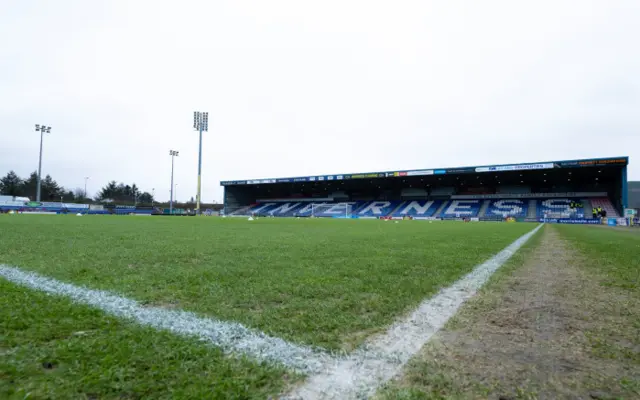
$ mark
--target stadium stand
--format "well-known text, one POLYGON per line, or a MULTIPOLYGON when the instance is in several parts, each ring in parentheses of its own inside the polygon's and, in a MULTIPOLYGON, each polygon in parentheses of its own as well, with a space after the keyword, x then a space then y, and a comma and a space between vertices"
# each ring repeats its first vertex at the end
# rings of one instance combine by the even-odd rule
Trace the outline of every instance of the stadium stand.
POLYGON ((414 217, 432 217, 442 202, 438 200, 434 201, 374 201, 352 202, 290 202, 284 203, 268 202, 255 204, 250 207, 238 210, 231 215, 246 216, 253 215, 260 216, 291 217, 295 216, 306 217, 310 216, 321 217, 342 217, 348 215, 366 218, 377 218, 390 216, 399 217, 409 216, 414 217))
POLYGON ((571 208, 571 203, 582 204, 579 199, 561 198, 553 198, 551 199, 539 200, 537 206, 537 218, 544 218, 545 216, 553 218, 586 218, 585 212, 583 207, 579 207, 571 208))
POLYGON ((228 214, 230 216, 243 216, 250 215, 250 209, 256 205, 254 204, 251 205, 239 208, 233 211, 228 214))
POLYGON ((478 217, 485 217, 489 208, 491 201, 490 200, 487 200, 483 201, 478 214, 478 217))
POLYGON ((583 205, 584 213, 585 213, 584 217, 587 218, 592 218, 592 209, 593 209, 591 201, 588 199, 583 199, 579 202, 583 205))
POLYGON ((499 200, 492 200, 484 216, 500 216, 504 218, 509 217, 527 217, 530 203, 530 200, 510 199, 501 199, 499 200))
POLYGON ((385 217, 391 214, 401 203, 400 201, 370 201, 372 202, 365 203, 359 210, 356 215, 363 217, 385 217))
MULTIPOLYGON (((591 207, 601 207, 606 210, 608 216, 618 217, 619 214, 608 198, 581 199, 569 198, 554 198, 532 199, 500 198, 491 200, 475 199, 389 201, 315 202, 311 201, 295 202, 267 201, 254 204, 237 210, 229 215, 240 216, 307 217, 342 217, 348 216, 364 218, 399 217, 435 217, 449 219, 468 217, 484 217, 491 219, 511 217, 524 218, 591 218, 591 207), (573 202, 574 208, 570 208, 573 202)), ((118 213, 131 212, 127 210, 118 210, 118 213)))
POLYGON ((255 204, 248 208, 238 210, 231 215, 237 216, 242 215, 247 216, 249 215, 262 216, 286 217, 301 216, 331 217, 344 216, 347 214, 353 215, 355 211, 363 205, 363 202, 294 202, 264 202, 255 204))
POLYGON ((523 222, 535 222, 545 218, 548 223, 575 223, 579 224, 612 223, 617 221, 593 221, 591 207, 602 207, 612 219, 637 202, 640 187, 627 184, 628 157, 616 157, 522 163, 372 172, 366 173, 325 175, 225 181, 219 182, 224 188, 224 207, 227 215, 242 215, 307 216, 367 218, 386 217, 396 218, 413 217, 454 219, 463 217, 481 220, 505 220, 513 218, 523 222))
POLYGON ((313 216, 318 217, 328 217, 339 218, 356 215, 362 207, 368 203, 362 202, 341 202, 339 203, 330 203, 325 205, 317 206, 313 206, 313 216))
POLYGON ((327 205, 331 203, 325 203, 307 202, 297 209, 295 213, 292 215, 298 216, 307 217, 312 215, 316 206, 327 205))
POLYGON ((290 216, 294 216, 297 210, 301 209, 306 203, 298 202, 293 203, 289 202, 278 204, 276 206, 271 208, 268 212, 271 215, 283 217, 290 216))
POLYGON ((444 209, 439 216, 442 218, 449 218, 472 217, 477 217, 479 213, 482 204, 482 200, 452 200, 447 203, 444 209))
POLYGON ((278 205, 278 203, 266 202, 268 203, 258 203, 251 207, 247 210, 249 216, 250 215, 269 215, 270 210, 278 205))
MULTIPOLYGON (((590 201, 592 208, 596 208, 600 207, 607 212, 607 217, 612 217, 616 218, 620 217, 620 215, 613 206, 608 198, 595 198, 590 201)), ((592 209, 591 208, 587 208, 587 211, 592 209)))
POLYGON ((431 201, 422 200, 420 201, 408 201, 401 203, 399 207, 390 215, 393 217, 402 217, 406 216, 415 217, 433 217, 436 212, 441 206, 443 202, 439 200, 431 201))
POLYGON ((284 217, 290 216, 342 217, 346 214, 364 218, 370 217, 377 218, 390 216, 395 217, 435 217, 448 218, 475 217, 479 215, 481 207, 487 205, 487 216, 505 216, 526 217, 528 208, 528 201, 513 199, 504 199, 489 202, 481 200, 454 200, 445 202, 441 200, 387 201, 347 202, 332 202, 282 203, 268 202, 256 204, 247 209, 235 211, 234 215, 250 215, 284 217))

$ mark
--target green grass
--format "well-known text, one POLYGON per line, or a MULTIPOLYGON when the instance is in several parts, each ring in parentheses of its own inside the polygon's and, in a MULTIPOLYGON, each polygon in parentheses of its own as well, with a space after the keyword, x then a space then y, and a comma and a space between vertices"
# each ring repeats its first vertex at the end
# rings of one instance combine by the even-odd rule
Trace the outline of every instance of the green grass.
MULTIPOLYGON (((602 324, 584 334, 591 344, 593 353, 602 358, 620 361, 634 365, 640 375, 640 316, 640 236, 633 231, 625 231, 595 227, 559 226, 555 228, 583 254, 582 265, 589 269, 602 286, 614 289, 608 303, 604 305, 609 312, 622 318, 618 323, 602 324)), ((640 397, 640 378, 628 384, 640 397)))
POLYGON ((470 319, 473 315, 486 312, 495 306, 500 295, 501 289, 512 276, 541 245, 542 238, 546 229, 550 229, 549 225, 545 225, 537 232, 501 267, 496 271, 482 288, 478 292, 472 300, 468 302, 445 325, 445 329, 450 330, 460 329, 464 323, 470 319))
POLYGON ((629 232, 599 227, 587 227, 564 225, 560 225, 555 228, 580 251, 585 255, 585 265, 590 267, 602 277, 602 285, 625 289, 640 297, 640 235, 629 232))
POLYGON ((0 220, 0 262, 39 272, 58 279, 95 288, 111 290, 149 304, 176 307, 227 320, 237 321, 287 339, 337 349, 350 349, 442 287, 451 283, 534 227, 530 224, 450 223, 416 221, 386 222, 382 221, 263 219, 251 222, 239 219, 92 216, 87 217, 1 215, 0 220))
MULTIPOLYGON (((393 381, 379 391, 376 398, 387 400, 432 400, 482 398, 490 398, 493 389, 470 379, 456 368, 435 358, 419 356, 410 361, 404 368, 401 380, 393 381)), ((547 226, 540 230, 524 244, 522 248, 511 257, 501 268, 496 271, 473 299, 465 304, 445 325, 445 329, 450 330, 459 329, 464 324, 476 313, 483 313, 495 306, 496 299, 505 283, 512 275, 540 245, 541 239, 547 226)), ((428 342, 422 352, 426 353, 432 344, 428 342)), ((517 396, 522 399, 527 396, 517 396)))
POLYGON ((217 349, 197 341, 178 337, 170 333, 141 327, 135 324, 109 317, 94 309, 72 303, 68 300, 21 288, 0 279, 0 399, 166 399, 187 398, 210 399, 263 399, 281 392, 292 377, 281 369, 243 359, 226 357, 217 349))
MULTIPOLYGON (((586 276, 593 279, 593 286, 581 295, 605 299, 586 311, 586 315, 593 313, 587 329, 581 329, 576 336, 576 349, 583 349, 589 356, 589 368, 578 366, 577 370, 589 371, 594 364, 603 368, 594 379, 579 383, 587 388, 591 386, 606 394, 602 398, 638 398, 640 394, 640 335, 640 300, 638 282, 640 271, 640 235, 628 232, 597 227, 548 224, 531 239, 501 268, 497 271, 475 297, 470 301, 447 323, 445 330, 453 332, 460 330, 476 315, 487 315, 503 298, 505 287, 515 271, 523 265, 540 247, 543 236, 556 229, 579 253, 570 262, 586 272, 586 276), (626 393, 628 397, 622 396, 616 397, 610 393, 626 393), (600 294, 592 288, 602 285, 600 294)), ((436 340, 427 344, 420 354, 405 366, 401 378, 390 383, 376 394, 378 399, 392 400, 495 398, 504 393, 505 398, 529 399, 538 398, 533 381, 524 381, 510 394, 502 381, 481 383, 453 358, 441 355, 448 352, 448 348, 436 340)), ((577 301, 574 295, 570 301, 577 301)))

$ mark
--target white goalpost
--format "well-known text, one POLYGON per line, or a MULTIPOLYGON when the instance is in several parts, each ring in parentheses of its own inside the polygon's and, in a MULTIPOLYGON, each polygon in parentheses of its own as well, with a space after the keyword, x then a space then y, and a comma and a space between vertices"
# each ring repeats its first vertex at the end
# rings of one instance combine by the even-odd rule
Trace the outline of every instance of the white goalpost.
POLYGON ((349 218, 351 218, 353 210, 353 205, 349 203, 323 204, 317 204, 313 203, 311 206, 311 212, 310 216, 313 218, 318 217, 349 218))

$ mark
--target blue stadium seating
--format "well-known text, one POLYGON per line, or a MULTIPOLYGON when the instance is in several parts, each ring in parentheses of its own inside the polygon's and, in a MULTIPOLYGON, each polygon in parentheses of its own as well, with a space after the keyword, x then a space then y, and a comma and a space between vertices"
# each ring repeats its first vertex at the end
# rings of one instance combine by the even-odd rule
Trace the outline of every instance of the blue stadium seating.
POLYGON ((440 215, 439 216, 443 218, 473 217, 477 217, 479 212, 482 205, 483 200, 452 200, 447 202, 440 215))
POLYGON ((275 203, 266 202, 262 203, 258 203, 254 205, 246 211, 246 214, 249 215, 255 214, 258 215, 268 215, 270 209, 273 209, 277 207, 280 203, 275 203))
POLYGON ((271 215, 277 216, 281 217, 294 216, 296 212, 304 207, 308 203, 298 202, 288 202, 286 203, 280 203, 275 206, 270 208, 268 212, 270 216, 271 215))
POLYGON ((344 217, 348 215, 356 215, 358 212, 368 202, 340 202, 338 203, 326 203, 323 205, 314 207, 314 216, 319 217, 344 217))
POLYGON ((323 204, 325 203, 303 202, 262 202, 253 205, 241 214, 244 215, 276 216, 278 217, 293 216, 299 215, 306 216, 311 214, 311 204, 323 204))
MULTIPOLYGON (((447 200, 383 201, 326 202, 264 202, 255 204, 242 214, 247 215, 255 214, 262 216, 291 217, 299 216, 304 217, 311 216, 313 208, 315 217, 345 217, 347 204, 350 208, 349 215, 359 217, 372 217, 376 218, 389 216, 394 217, 439 217, 444 218, 477 217, 485 200, 475 199, 447 200), (441 208, 443 210, 436 216, 436 211, 441 208)), ((523 218, 527 216, 529 211, 530 199, 513 199, 506 198, 491 200, 484 215, 490 218, 503 217, 514 217, 523 218)), ((563 213, 571 216, 571 218, 590 217, 584 214, 583 208, 570 208, 571 202, 582 203, 579 199, 563 198, 554 198, 550 199, 537 200, 536 213, 539 218, 543 217, 545 212, 559 214, 563 213)))
POLYGON ((501 199, 497 200, 492 200, 485 213, 485 217, 491 217, 500 216, 504 218, 509 217, 526 217, 528 211, 529 203, 528 199, 501 199))
POLYGON ((401 203, 400 201, 372 201, 364 203, 356 212, 355 215, 362 217, 383 217, 387 216, 393 212, 401 203))
POLYGON ((404 202, 400 201, 356 201, 354 202, 284 202, 263 202, 254 205, 241 214, 246 215, 252 215, 284 217, 300 216, 305 217, 311 216, 313 209, 313 215, 317 217, 344 217, 347 213, 347 207, 349 207, 349 214, 353 216, 364 217, 373 217, 375 218, 387 216, 394 212, 393 216, 402 216, 406 215, 415 216, 432 216, 442 202, 440 201, 408 201, 404 202))
POLYGON ((592 217, 589 215, 585 215, 584 208, 581 207, 572 209, 570 206, 572 201, 581 205, 581 200, 577 199, 563 198, 551 198, 553 199, 538 200, 536 209, 537 217, 542 218, 546 214, 556 214, 581 215, 585 217, 592 217))
POLYGON ((405 201, 392 213, 391 217, 402 217, 406 216, 417 217, 432 217, 440 206, 441 206, 442 202, 441 200, 430 201, 422 200, 417 201, 405 201))
POLYGON ((254 205, 242 214, 251 215, 283 217, 289 216, 291 217, 296 216, 307 217, 313 215, 317 217, 344 217, 347 213, 347 206, 349 210, 348 214, 356 216, 360 209, 366 213, 362 216, 383 216, 388 214, 400 202, 389 202, 389 205, 382 204, 374 205, 369 209, 364 208, 371 203, 384 203, 382 202, 346 202, 342 203, 338 202, 334 203, 326 202, 262 202, 254 205))

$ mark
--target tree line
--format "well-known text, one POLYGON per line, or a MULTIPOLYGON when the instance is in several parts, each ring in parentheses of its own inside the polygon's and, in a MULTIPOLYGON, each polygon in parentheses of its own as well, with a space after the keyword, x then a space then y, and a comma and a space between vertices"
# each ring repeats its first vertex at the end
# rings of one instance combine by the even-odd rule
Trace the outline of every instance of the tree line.
MULTIPOLYGON (((72 203, 95 203, 149 206, 154 205, 168 207, 168 202, 157 202, 151 193, 141 191, 135 183, 131 185, 114 181, 107 182, 93 198, 87 197, 83 188, 68 189, 58 184, 50 175, 46 175, 41 181, 41 201, 60 201, 72 203)), ((10 172, 0 179, 0 195, 26 197, 35 201, 37 194, 37 181, 38 175, 35 170, 26 178, 19 177, 14 171, 10 172)), ((196 208, 196 203, 193 196, 188 202, 174 202, 175 207, 190 208, 196 208)), ((214 202, 200 205, 203 209, 210 208, 218 211, 223 206, 214 202)))
MULTIPOLYGON (((46 175, 41 182, 41 201, 48 201, 81 202, 104 202, 120 204, 153 204, 154 199, 152 194, 140 190, 135 183, 130 185, 113 181, 108 182, 97 194, 94 198, 87 197, 83 188, 76 188, 72 190, 59 185, 50 175, 46 175)), ((0 195, 27 197, 35 201, 37 194, 37 185, 38 175, 36 171, 32 172, 27 178, 22 178, 13 171, 9 171, 5 176, 0 179, 0 195)))

